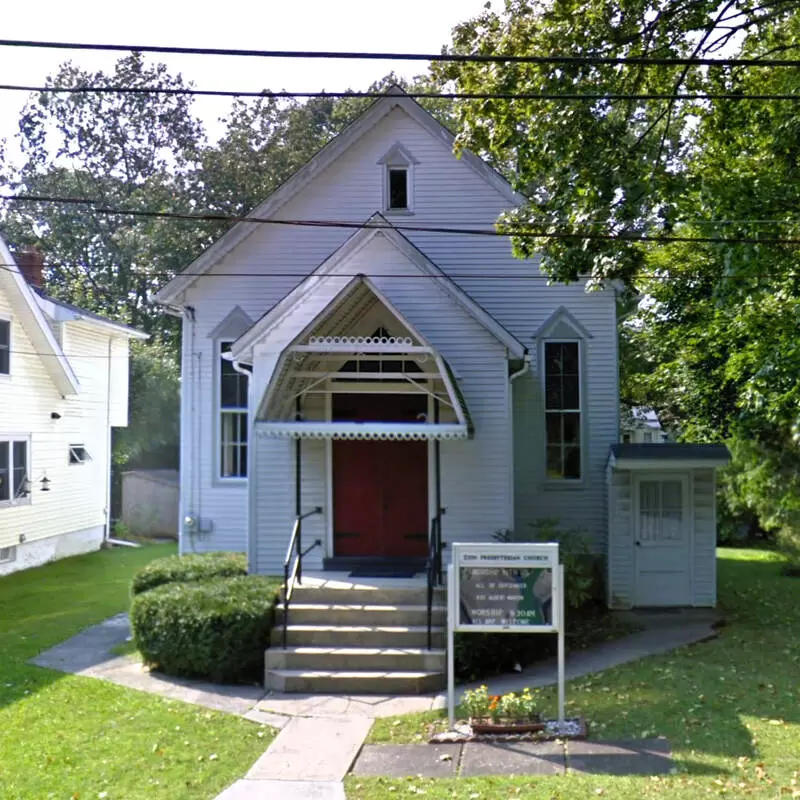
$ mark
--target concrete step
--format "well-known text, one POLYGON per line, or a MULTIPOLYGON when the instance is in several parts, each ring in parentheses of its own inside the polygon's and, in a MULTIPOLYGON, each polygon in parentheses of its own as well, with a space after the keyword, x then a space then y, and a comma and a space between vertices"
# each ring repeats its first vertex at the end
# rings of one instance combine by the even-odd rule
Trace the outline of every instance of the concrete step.
MULTIPOLYGON (((427 625, 427 605, 373 605, 351 604, 299 603, 292 602, 289 611, 289 623, 293 625, 364 626, 420 626, 427 625)), ((433 607, 432 624, 440 626, 446 623, 446 614, 444 606, 433 607)), ((276 627, 281 627, 283 619, 283 608, 278 604, 276 618, 276 627)))
MULTIPOLYGON (((393 625, 375 626, 355 625, 351 626, 290 624, 287 628, 287 642, 288 646, 353 647, 374 647, 387 646, 403 648, 427 647, 427 625, 417 626, 397 626, 393 625)), ((439 648, 443 647, 446 639, 446 628, 442 626, 432 626, 432 645, 439 648)), ((272 646, 283 646, 283 625, 277 625, 272 629, 271 642, 272 646)), ((294 617, 290 611, 290 618, 294 617)))
POLYGON ((421 694, 436 691, 444 687, 446 678, 444 673, 436 671, 406 671, 384 672, 385 671, 268 669, 265 672, 265 688, 271 691, 337 694, 421 694))
MULTIPOLYGON (((380 586, 359 588, 332 588, 325 586, 307 586, 295 585, 292 593, 291 604, 306 603, 380 605, 427 605, 427 591, 425 587, 404 588, 384 587, 380 586)), ((437 587, 434 591, 434 605, 444 605, 446 600, 445 590, 437 587)))
POLYGON ((398 672, 443 672, 446 668, 444 649, 432 650, 421 648, 409 648, 387 647, 383 648, 298 646, 285 648, 279 647, 269 648, 266 652, 265 664, 267 670, 320 670, 343 671, 348 670, 398 672))

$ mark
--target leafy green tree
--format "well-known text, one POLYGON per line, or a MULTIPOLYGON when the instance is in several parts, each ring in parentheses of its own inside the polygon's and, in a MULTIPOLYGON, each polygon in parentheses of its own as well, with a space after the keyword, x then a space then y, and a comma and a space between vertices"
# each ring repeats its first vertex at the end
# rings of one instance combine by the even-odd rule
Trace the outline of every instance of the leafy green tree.
MULTIPOLYGON (((556 279, 573 280, 583 275, 598 285, 610 278, 622 279, 629 290, 621 333, 623 395, 628 402, 656 407, 664 423, 688 440, 727 440, 735 457, 724 486, 724 497, 733 514, 756 514, 762 523, 788 537, 800 530, 800 418, 799 261, 796 248, 767 240, 797 236, 799 126, 793 103, 719 99, 707 100, 642 99, 631 96, 678 93, 800 93, 797 71, 604 64, 589 60, 565 65, 448 64, 436 71, 463 91, 544 94, 618 95, 618 99, 477 101, 461 105, 459 143, 489 157, 530 200, 500 223, 511 232, 519 225, 549 233, 579 234, 543 240, 519 237, 513 241, 520 256, 542 255, 544 268, 556 279), (665 244, 618 238, 660 235, 729 240, 665 244)), ((800 35, 798 4, 638 2, 508 0, 504 14, 488 12, 456 28, 453 51, 547 56, 562 53, 605 57, 734 55, 738 49, 749 58, 795 49, 800 35)))

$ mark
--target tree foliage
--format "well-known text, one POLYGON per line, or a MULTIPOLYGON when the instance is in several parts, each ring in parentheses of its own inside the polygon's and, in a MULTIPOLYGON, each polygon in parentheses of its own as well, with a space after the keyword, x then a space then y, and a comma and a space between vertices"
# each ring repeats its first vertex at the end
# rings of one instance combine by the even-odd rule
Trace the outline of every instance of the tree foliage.
MULTIPOLYGON (((555 279, 574 280, 583 275, 598 286, 611 277, 623 280, 628 289, 621 339, 623 392, 627 402, 655 407, 665 423, 687 440, 727 440, 734 458, 723 492, 732 513, 757 515, 763 525, 785 531, 800 530, 800 383, 800 292, 797 247, 762 240, 797 236, 798 179, 800 127, 794 103, 719 99, 710 100, 636 99, 630 95, 710 92, 732 94, 800 92, 796 70, 603 64, 587 61, 563 66, 448 64, 437 71, 463 91, 567 94, 623 95, 619 99, 478 101, 461 105, 459 143, 489 157, 530 200, 502 221, 508 231, 519 225, 551 233, 589 233, 612 238, 565 237, 542 240, 519 237, 514 243, 518 255, 542 254, 544 267, 555 279), (727 239, 731 241, 649 244, 616 238, 648 235, 727 239)), ((798 3, 640 2, 508 0, 504 13, 487 12, 456 29, 452 50, 461 52, 628 57, 763 56, 794 50, 800 38, 798 3)))

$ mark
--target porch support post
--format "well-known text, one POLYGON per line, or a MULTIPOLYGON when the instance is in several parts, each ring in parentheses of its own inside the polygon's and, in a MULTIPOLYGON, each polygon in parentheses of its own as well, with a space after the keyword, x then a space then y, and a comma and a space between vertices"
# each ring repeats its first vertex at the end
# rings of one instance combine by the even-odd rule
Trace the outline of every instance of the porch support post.
MULTIPOLYGON (((441 583, 442 577, 441 541, 442 541, 441 521, 443 510, 441 506, 441 465, 440 442, 438 436, 434 441, 434 460, 435 494, 436 516, 437 520, 436 527, 436 534, 438 537, 438 545, 436 549, 437 557, 437 562, 435 566, 436 578, 437 583, 441 583)), ((434 401, 434 423, 438 425, 440 421, 440 402, 437 397, 434 401)))
MULTIPOLYGON (((295 504, 297 529, 296 544, 296 552, 298 560, 297 581, 299 585, 302 580, 302 493, 301 485, 302 481, 301 456, 302 458, 302 439, 298 436, 295 440, 295 504)), ((295 401, 295 420, 299 422, 301 419, 301 402, 299 396, 295 401)))

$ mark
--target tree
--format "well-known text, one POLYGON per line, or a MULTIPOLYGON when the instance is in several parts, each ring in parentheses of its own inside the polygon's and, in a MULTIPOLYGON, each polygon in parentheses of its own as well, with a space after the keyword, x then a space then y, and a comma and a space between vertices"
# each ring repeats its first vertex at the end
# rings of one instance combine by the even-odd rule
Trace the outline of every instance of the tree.
MULTIPOLYGON (((436 71, 462 91, 513 93, 623 95, 620 99, 477 101, 461 104, 459 143, 489 158, 530 201, 500 222, 511 233, 520 226, 559 235, 551 239, 513 238, 518 256, 542 255, 544 268, 553 278, 570 281, 585 275, 596 286, 613 277, 626 283, 630 314, 622 324, 623 394, 630 403, 653 406, 666 424, 691 441, 727 440, 735 457, 723 493, 733 513, 756 513, 762 524, 790 535, 800 530, 800 437, 799 260, 796 247, 764 240, 796 237, 800 127, 793 103, 733 99, 691 100, 634 98, 630 95, 710 92, 720 94, 799 93, 800 83, 794 70, 604 64, 589 60, 561 65, 447 64, 436 71), (615 238, 659 235, 730 240, 664 244, 615 238)), ((736 55, 762 57, 794 48, 800 34, 798 3, 621 2, 508 0, 504 15, 489 12, 456 28, 452 51, 547 56, 563 53, 611 57, 736 55)))

